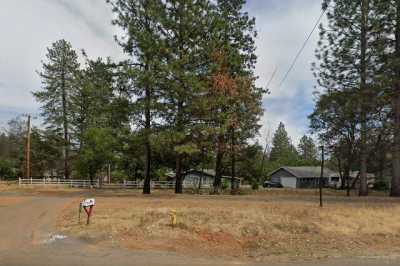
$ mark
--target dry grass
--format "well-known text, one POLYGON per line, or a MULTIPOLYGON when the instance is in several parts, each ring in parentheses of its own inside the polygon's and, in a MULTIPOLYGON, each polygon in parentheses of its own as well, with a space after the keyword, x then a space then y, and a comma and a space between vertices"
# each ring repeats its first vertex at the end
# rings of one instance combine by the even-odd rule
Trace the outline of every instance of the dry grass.
POLYGON ((63 186, 35 185, 26 185, 20 186, 16 184, 14 182, 8 184, 4 183, 0 183, 0 192, 6 192, 18 194, 18 195, 23 194, 29 194, 36 195, 38 194, 43 195, 48 194, 50 195, 55 194, 53 195, 67 194, 77 192, 86 192, 87 190, 75 188, 71 188, 67 186, 63 186))
POLYGON ((1 197, 0 198, 0 207, 6 207, 16 205, 28 200, 29 199, 28 197, 10 196, 3 196, 1 197))
POLYGON ((4 182, 2 181, 0 184, 0 192, 9 191, 13 191, 17 189, 18 187, 19 186, 14 183, 10 183, 4 182))
POLYGON ((175 196, 171 194, 161 193, 147 197, 136 194, 130 197, 105 195, 96 198, 97 202, 91 226, 77 225, 77 200, 66 209, 60 223, 61 230, 93 243, 115 243, 131 249, 154 250, 163 250, 195 255, 222 255, 241 258, 281 256, 288 257, 313 257, 375 254, 380 255, 400 251, 395 247, 400 247, 400 206, 398 201, 379 197, 364 199, 355 198, 351 201, 334 192, 327 198, 328 204, 322 210, 316 205, 315 191, 271 191, 253 195, 239 196, 203 196, 189 195, 175 196), (170 226, 168 213, 170 209, 176 209, 178 223, 175 228, 170 226))

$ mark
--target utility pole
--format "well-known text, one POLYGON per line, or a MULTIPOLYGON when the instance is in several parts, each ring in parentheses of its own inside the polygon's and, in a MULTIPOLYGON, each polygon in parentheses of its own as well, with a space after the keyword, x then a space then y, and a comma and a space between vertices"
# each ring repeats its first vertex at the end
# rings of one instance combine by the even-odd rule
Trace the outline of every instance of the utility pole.
POLYGON ((32 116, 28 115, 27 128, 26 145, 26 178, 30 178, 31 176, 30 159, 30 155, 31 137, 31 117, 32 116))
POLYGON ((321 172, 319 184, 319 189, 320 203, 320 207, 324 207, 323 206, 322 191, 324 175, 324 145, 320 146, 321 150, 321 172))
MULTIPOLYGON (((260 171, 261 175, 263 175, 264 169, 264 163, 267 158, 266 157, 269 146, 270 135, 270 131, 268 131, 270 130, 266 131, 266 135, 265 142, 266 140, 265 147, 263 153, 261 164, 260 171)), ((256 181, 259 182, 259 180, 256 181)))

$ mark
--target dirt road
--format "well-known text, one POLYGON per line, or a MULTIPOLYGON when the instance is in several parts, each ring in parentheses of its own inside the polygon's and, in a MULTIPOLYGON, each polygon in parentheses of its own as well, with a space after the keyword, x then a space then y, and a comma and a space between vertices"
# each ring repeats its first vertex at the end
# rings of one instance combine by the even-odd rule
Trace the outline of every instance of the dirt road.
MULTIPOLYGON (((4 194, 0 198, 0 265, 9 266, 47 266, 58 266, 74 265, 78 266, 111 265, 144 265, 148 266, 155 265, 266 265, 265 263, 234 261, 218 258, 196 258, 165 252, 143 252, 127 250, 115 247, 101 247, 66 236, 59 235, 55 228, 55 222, 61 208, 77 198, 70 196, 22 196, 23 200, 14 202, 10 204, 1 204, 4 194)), ((308 265, 345 266, 367 266, 400 265, 400 258, 385 257, 387 258, 361 258, 346 260, 317 261, 289 263, 267 264, 273 266, 304 266, 308 265)))

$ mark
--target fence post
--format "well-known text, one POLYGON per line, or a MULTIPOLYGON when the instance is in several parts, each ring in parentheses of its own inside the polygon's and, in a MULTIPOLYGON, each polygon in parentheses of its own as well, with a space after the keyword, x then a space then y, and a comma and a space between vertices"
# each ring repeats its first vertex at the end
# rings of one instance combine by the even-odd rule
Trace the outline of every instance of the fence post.
POLYGON ((21 184, 21 177, 19 177, 19 187, 21 184))
POLYGON ((33 182, 31 181, 33 181, 31 176, 30 178, 30 183, 32 186, 33 182))

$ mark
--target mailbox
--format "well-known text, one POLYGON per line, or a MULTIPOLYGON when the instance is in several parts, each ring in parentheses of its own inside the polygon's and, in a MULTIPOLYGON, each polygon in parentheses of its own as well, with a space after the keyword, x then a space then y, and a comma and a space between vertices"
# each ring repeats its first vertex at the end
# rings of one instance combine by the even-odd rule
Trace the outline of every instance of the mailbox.
POLYGON ((87 220, 86 224, 88 225, 90 223, 90 219, 92 212, 93 208, 95 205, 95 199, 93 198, 88 198, 90 199, 86 199, 80 202, 79 207, 79 213, 78 220, 80 224, 80 215, 83 207, 84 210, 87 215, 87 220))
POLYGON ((81 202, 82 207, 87 207, 94 206, 95 204, 95 199, 93 198, 89 198, 91 199, 86 199, 81 202))

